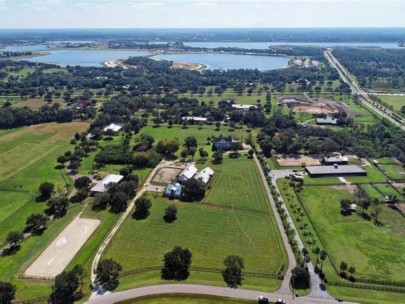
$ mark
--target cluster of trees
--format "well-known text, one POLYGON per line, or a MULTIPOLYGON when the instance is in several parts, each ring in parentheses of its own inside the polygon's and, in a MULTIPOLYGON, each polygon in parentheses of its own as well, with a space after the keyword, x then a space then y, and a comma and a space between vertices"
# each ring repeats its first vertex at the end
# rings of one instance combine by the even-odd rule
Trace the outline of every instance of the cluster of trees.
POLYGON ((352 152, 360 157, 380 157, 384 156, 396 158, 403 162, 405 161, 405 133, 400 131, 384 119, 372 125, 365 127, 360 124, 354 124, 351 128, 347 128, 336 130, 308 126, 304 126, 297 124, 292 116, 282 114, 280 111, 276 111, 265 126, 261 130, 257 138, 258 143, 266 156, 270 155, 273 149, 278 153, 299 153, 304 152, 312 154, 325 155, 332 152, 345 150, 352 152))
POLYGON ((353 276, 356 271, 355 267, 351 266, 349 267, 347 263, 343 261, 342 261, 340 265, 339 266, 340 273, 339 273, 342 278, 346 278, 350 280, 350 281, 354 281, 355 280, 353 276), (349 278, 347 272, 350 273, 350 277, 349 278))
POLYGON ((30 125, 49 122, 68 122, 72 121, 73 117, 73 111, 70 109, 66 109, 60 108, 59 104, 54 104, 51 106, 45 105, 41 107, 38 111, 33 110, 27 107, 19 108, 13 108, 9 106, 4 106, 0 108, 0 128, 4 128, 4 129, 30 125))
POLYGON ((32 54, 32 52, 30 51, 4 51, 0 52, 0 57, 3 58, 21 57, 22 56, 31 56, 32 54))
POLYGON ((347 69, 356 76, 360 86, 368 88, 380 90, 393 89, 401 89, 405 84, 405 54, 402 50, 394 49, 372 48, 366 48, 362 49, 356 48, 338 48, 334 50, 334 54, 347 69))
POLYGON ((8 304, 12 302, 15 298, 16 289, 15 285, 14 285, 9 282, 0 281, 0 298, 1 302, 0 303, 8 304))

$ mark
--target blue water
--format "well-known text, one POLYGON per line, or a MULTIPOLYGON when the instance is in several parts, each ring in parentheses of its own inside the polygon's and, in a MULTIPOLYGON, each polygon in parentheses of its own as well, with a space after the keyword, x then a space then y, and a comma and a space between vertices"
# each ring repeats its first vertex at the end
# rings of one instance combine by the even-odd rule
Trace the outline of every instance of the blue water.
POLYGON ((37 44, 39 45, 25 45, 13 46, 15 45, 6 46, 4 49, 4 51, 38 51, 47 50, 47 46, 42 44, 37 44))
POLYGON ((221 69, 225 70, 232 69, 257 69, 263 71, 284 68, 288 66, 289 59, 287 57, 275 56, 260 56, 248 55, 226 54, 168 54, 166 55, 159 55, 152 57, 156 59, 187 63, 200 63, 206 65, 208 69, 221 69))
POLYGON ((121 59, 126 59, 132 56, 144 56, 148 53, 144 51, 134 51, 104 50, 100 51, 96 50, 47 50, 51 53, 49 55, 41 56, 27 59, 23 59, 33 62, 52 63, 65 65, 96 66, 100 66, 103 62, 121 59))
POLYGON ((309 46, 332 47, 336 46, 359 47, 376 47, 394 49, 399 48, 398 43, 385 43, 381 42, 375 43, 349 42, 345 43, 335 42, 321 42, 319 43, 311 42, 256 42, 185 42, 184 45, 192 47, 218 48, 221 47, 233 47, 249 49, 266 49, 270 46, 280 45, 303 46, 309 46))

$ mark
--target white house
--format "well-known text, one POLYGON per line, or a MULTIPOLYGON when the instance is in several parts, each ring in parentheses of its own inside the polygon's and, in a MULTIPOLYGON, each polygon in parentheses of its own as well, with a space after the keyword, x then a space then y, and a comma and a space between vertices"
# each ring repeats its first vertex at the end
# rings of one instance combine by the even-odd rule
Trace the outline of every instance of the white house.
POLYGON ((185 116, 187 117, 182 117, 182 120, 185 121, 189 121, 202 122, 206 122, 207 120, 208 119, 204 117, 190 116, 185 116))
POLYGON ((111 183, 117 183, 123 179, 125 177, 121 175, 111 174, 110 174, 100 181, 97 182, 96 185, 89 191, 94 192, 101 193, 106 191, 107 189, 107 185, 111 183))
POLYGON ((199 180, 206 186, 211 178, 213 176, 214 172, 211 168, 207 167, 206 167, 197 174, 195 178, 199 180))
POLYGON ((178 177, 178 181, 180 182, 184 182, 192 178, 197 172, 198 171, 196 167, 192 164, 190 164, 184 169, 178 177))
POLYGON ((111 131, 117 132, 123 127, 118 125, 117 125, 113 123, 111 123, 111 124, 103 129, 104 132, 108 130, 113 130, 111 131))
POLYGON ((238 139, 234 139, 230 136, 228 137, 223 137, 215 138, 213 142, 215 147, 220 150, 229 150, 231 147, 233 143, 239 143, 239 141, 238 139))

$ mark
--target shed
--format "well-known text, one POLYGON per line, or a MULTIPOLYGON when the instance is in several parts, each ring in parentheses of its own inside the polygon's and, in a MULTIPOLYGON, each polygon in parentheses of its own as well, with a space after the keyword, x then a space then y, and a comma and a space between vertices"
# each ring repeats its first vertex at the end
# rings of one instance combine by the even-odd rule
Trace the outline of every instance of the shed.
POLYGON ((180 182, 184 182, 190 179, 196 174, 198 170, 197 169, 194 165, 195 164, 190 164, 184 169, 178 177, 178 181, 180 182))
POLYGON ((213 176, 214 172, 211 168, 207 167, 202 170, 196 175, 196 179, 199 180, 206 186, 211 178, 213 176))

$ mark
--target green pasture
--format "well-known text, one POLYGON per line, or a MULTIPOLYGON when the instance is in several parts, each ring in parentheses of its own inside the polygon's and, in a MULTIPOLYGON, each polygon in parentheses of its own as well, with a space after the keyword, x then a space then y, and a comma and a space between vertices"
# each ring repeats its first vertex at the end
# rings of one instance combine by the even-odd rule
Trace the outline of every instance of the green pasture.
POLYGON ((404 105, 405 107, 405 96, 396 96, 382 95, 378 95, 379 98, 384 102, 385 102, 393 107, 394 111, 399 112, 404 105))

